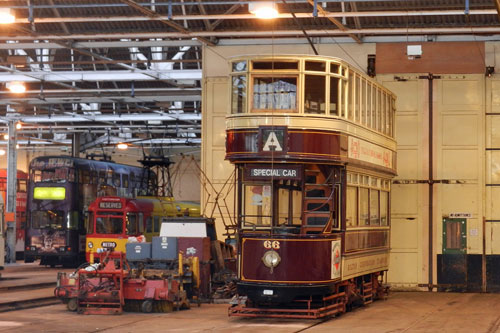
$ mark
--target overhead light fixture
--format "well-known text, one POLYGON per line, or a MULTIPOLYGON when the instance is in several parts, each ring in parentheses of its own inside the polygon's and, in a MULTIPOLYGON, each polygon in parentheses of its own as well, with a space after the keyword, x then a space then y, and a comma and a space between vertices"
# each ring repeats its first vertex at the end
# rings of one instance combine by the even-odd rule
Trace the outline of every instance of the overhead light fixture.
POLYGON ((4 134, 3 136, 4 140, 8 140, 9 137, 8 134, 4 134))
POLYGON ((6 154, 6 151, 4 149, 0 149, 0 156, 2 156, 6 154))
POLYGON ((16 125, 16 129, 19 130, 22 128, 22 123, 21 122, 17 122, 16 125))
POLYGON ((26 91, 26 87, 24 83, 19 81, 15 81, 11 82, 7 82, 6 85, 7 89, 8 89, 13 93, 20 94, 25 92, 26 91))
POLYGON ((11 8, 0 8, 0 24, 7 24, 14 23, 15 21, 15 16, 11 8))
POLYGON ((249 3, 249 12, 256 16, 257 18, 266 19, 270 19, 278 17, 278 12, 276 3, 273 1, 255 1, 249 3))
POLYGON ((119 143, 118 145, 117 143, 117 148, 121 150, 125 150, 128 149, 128 145, 125 143, 119 143))
POLYGON ((19 149, 20 148, 19 144, 16 144, 16 149, 19 149))

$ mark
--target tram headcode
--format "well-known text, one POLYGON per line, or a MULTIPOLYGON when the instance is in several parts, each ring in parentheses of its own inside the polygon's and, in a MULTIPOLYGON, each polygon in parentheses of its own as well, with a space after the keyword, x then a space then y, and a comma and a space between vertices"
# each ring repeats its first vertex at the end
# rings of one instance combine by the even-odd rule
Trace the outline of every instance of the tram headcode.
POLYGON ((280 248, 280 242, 278 241, 273 241, 267 240, 265 241, 264 242, 264 247, 267 249, 271 249, 271 248, 276 250, 280 248))

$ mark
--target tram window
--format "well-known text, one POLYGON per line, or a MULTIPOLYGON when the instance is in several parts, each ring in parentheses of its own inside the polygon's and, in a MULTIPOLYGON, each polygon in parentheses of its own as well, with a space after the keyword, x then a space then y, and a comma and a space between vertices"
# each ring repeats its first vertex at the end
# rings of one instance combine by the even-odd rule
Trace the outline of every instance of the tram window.
POLYGON ((247 67, 247 62, 245 61, 238 61, 240 62, 236 62, 232 63, 232 71, 238 71, 236 72, 246 71, 247 67))
POLYGON ((354 78, 352 74, 354 73, 350 72, 349 71, 348 86, 348 100, 347 104, 348 112, 348 118, 352 120, 355 120, 354 115, 354 78))
POLYGON ((154 219, 154 232, 159 232, 160 228, 160 220, 158 216, 155 216, 154 219))
POLYGON ((388 225, 389 205, 389 192, 384 191, 380 191, 380 218, 381 224, 382 226, 386 226, 388 225))
POLYGON ((138 228, 140 233, 143 233, 144 231, 144 214, 141 212, 139 212, 138 215, 138 228))
POLYGON ((127 213, 126 222, 126 233, 129 235, 133 235, 137 234, 138 230, 137 225, 137 214, 127 213))
MULTIPOLYGON (((26 180, 22 179, 24 180, 18 180, 18 186, 17 191, 20 192, 26 192, 27 190, 27 185, 26 180)), ((1 184, 1 179, 0 182, 1 184)))
POLYGON ((319 75, 305 75, 305 83, 304 94, 305 98, 304 103, 304 112, 307 113, 325 114, 325 76, 319 75))
POLYGON ((278 192, 278 225, 301 225, 302 192, 298 190, 290 190, 286 188, 280 188, 278 192))
POLYGON ((371 188, 370 193, 370 225, 380 225, 380 221, 379 202, 379 191, 371 188))
POLYGON ((83 170, 81 171, 82 179, 82 183, 85 184, 89 184, 91 183, 90 172, 87 170, 83 170))
POLYGON ((68 229, 72 229, 75 230, 79 228, 79 223, 78 212, 76 211, 72 211, 72 212, 68 214, 67 227, 68 229))
POLYGON ((377 110, 378 108, 379 112, 383 112, 384 108, 383 107, 385 103, 383 101, 384 97, 385 99, 385 94, 384 94, 379 90, 378 89, 377 98, 377 110))
POLYGON ((153 228, 152 221, 151 217, 147 217, 146 220, 146 232, 149 233, 153 232, 153 228))
POLYGON ((357 187, 351 186, 347 186, 346 209, 346 223, 347 227, 356 227, 358 224, 358 215, 357 217, 358 209, 358 202, 357 187))
POLYGON ((112 173, 112 185, 116 187, 121 187, 121 185, 120 174, 118 173, 112 173))
POLYGON ((102 171, 99 171, 99 184, 105 184, 106 182, 106 172, 104 170, 100 170, 102 171))
POLYGON ((360 104, 360 100, 361 96, 360 87, 361 86, 360 81, 360 77, 356 74, 355 80, 354 99, 354 106, 355 120, 361 124, 363 121, 361 117, 360 104))
POLYGON ((367 111, 368 117, 370 117, 370 113, 372 118, 370 122, 371 123, 371 127, 375 129, 376 127, 376 120, 375 120, 377 112, 374 101, 373 96, 373 92, 376 91, 372 85, 368 82, 367 83, 367 111))
POLYGON ((125 188, 129 188, 129 179, 127 174, 122 174, 122 187, 125 188))
POLYGON ((46 210, 42 211, 33 211, 31 214, 31 224, 33 228, 40 228, 51 227, 57 229, 62 229, 64 226, 63 221, 64 223, 64 212, 60 210, 46 210))
POLYGON ((102 217, 98 216, 96 219, 96 233, 101 234, 122 234, 123 232, 123 222, 122 218, 114 217, 110 217, 106 216, 102 217))
POLYGON ((271 190, 271 185, 252 185, 244 185, 242 218, 243 220, 243 227, 264 226, 270 226, 271 222, 272 203, 271 190))
POLYGON ((305 64, 305 70, 308 71, 317 71, 324 72, 326 71, 326 67, 325 62, 310 61, 306 61, 305 64))
POLYGON ((333 63, 331 63, 330 66, 330 73, 338 74, 339 72, 339 66, 340 68, 339 64, 333 63))
POLYGON ((369 127, 371 126, 370 111, 372 111, 368 109, 367 98, 367 81, 364 79, 362 79, 361 82, 360 95, 361 93, 360 105, 362 117, 363 121, 362 122, 369 127))
POLYGON ((98 184, 98 175, 97 171, 91 171, 90 173, 91 181, 90 179, 90 184, 98 184))
POLYGON ((338 101, 339 89, 339 79, 334 77, 330 77, 330 114, 333 115, 338 115, 339 105, 338 101))
POLYGON ((232 80, 231 111, 233 113, 244 113, 246 104, 246 95, 247 79, 245 75, 238 76, 232 76, 232 80))
POLYGON ((93 234, 94 232, 94 213, 89 211, 86 217, 86 233, 89 234, 93 234))
POLYGON ((370 224, 369 215, 369 189, 367 188, 360 188, 359 191, 360 217, 359 215, 360 221, 360 225, 368 225, 370 224))
POLYGON ((254 77, 253 82, 253 110, 286 110, 290 112, 296 112, 297 106, 296 100, 297 98, 297 77, 282 77, 278 78, 272 77, 254 77))
POLYGON ((276 61, 253 61, 252 63, 254 71, 255 70, 294 70, 292 69, 298 70, 298 62, 296 61, 291 61, 287 62, 283 61, 280 62, 276 61))

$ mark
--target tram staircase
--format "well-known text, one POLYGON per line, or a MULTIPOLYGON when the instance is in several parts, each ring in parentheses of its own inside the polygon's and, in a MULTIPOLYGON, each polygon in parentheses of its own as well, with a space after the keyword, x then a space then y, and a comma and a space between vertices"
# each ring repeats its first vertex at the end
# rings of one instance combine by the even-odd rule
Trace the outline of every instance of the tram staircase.
POLYGON ((367 282, 363 281, 362 286, 362 294, 363 304, 366 305, 372 303, 374 299, 373 294, 373 284, 370 277, 370 281, 367 282))

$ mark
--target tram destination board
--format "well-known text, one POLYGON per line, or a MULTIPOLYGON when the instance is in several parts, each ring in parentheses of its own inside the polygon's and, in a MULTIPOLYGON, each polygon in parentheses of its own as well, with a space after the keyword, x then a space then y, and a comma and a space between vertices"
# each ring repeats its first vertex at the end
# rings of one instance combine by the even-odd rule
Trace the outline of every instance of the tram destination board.
POLYGON ((246 166, 245 171, 245 178, 249 180, 258 180, 274 178, 277 179, 287 179, 300 180, 301 178, 302 168, 299 166, 293 166, 285 165, 287 166, 279 165, 272 165, 250 165, 246 166))

